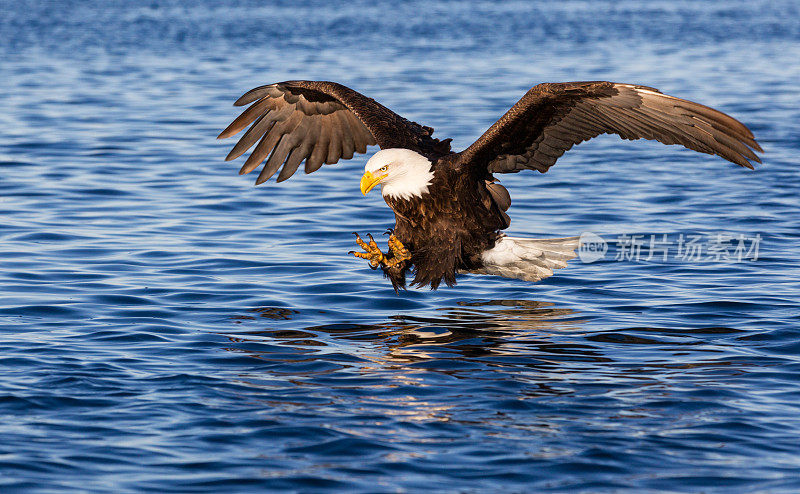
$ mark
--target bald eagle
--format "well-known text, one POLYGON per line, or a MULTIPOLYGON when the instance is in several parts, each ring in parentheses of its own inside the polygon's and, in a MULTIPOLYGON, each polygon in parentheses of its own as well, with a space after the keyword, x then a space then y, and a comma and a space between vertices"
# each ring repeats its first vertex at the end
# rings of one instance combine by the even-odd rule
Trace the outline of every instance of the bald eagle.
POLYGON ((501 232, 511 224, 507 212, 511 202, 507 190, 496 181, 495 174, 534 170, 545 173, 567 149, 601 134, 615 134, 624 139, 649 139, 719 156, 748 169, 761 162, 754 151, 763 152, 749 129, 737 120, 712 108, 667 95, 647 86, 600 81, 539 84, 532 88, 476 141, 462 152, 451 151, 450 140, 432 138, 433 129, 403 118, 376 101, 338 83, 323 81, 289 81, 253 88, 235 102, 236 106, 252 104, 217 137, 227 138, 250 126, 225 159, 235 159, 256 145, 240 169, 240 174, 249 173, 267 160, 255 183, 260 185, 279 171, 277 183, 291 177, 303 161, 306 174, 366 151, 368 146, 377 144, 381 149, 368 160, 359 185, 364 196, 378 184, 396 219, 385 253, 369 234, 367 243, 356 233, 356 241, 365 252, 349 252, 368 261, 373 269, 381 268, 397 290, 406 286, 406 273, 413 273, 412 285, 436 288, 444 281, 449 287, 456 283, 456 273, 467 272, 538 281, 553 274, 553 269, 565 267, 579 245, 579 238, 525 239, 507 236, 501 232))

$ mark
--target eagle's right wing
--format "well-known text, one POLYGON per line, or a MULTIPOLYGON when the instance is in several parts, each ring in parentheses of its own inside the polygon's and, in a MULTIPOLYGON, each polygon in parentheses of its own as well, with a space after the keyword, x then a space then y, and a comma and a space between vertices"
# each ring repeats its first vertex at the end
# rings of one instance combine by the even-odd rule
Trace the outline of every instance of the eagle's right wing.
POLYGON ((445 154, 449 149, 449 140, 441 141, 430 137, 434 130, 403 118, 377 102, 343 85, 325 81, 289 81, 254 88, 235 101, 236 107, 253 103, 223 131, 217 138, 230 137, 253 123, 227 156, 225 161, 237 158, 258 143, 240 170, 240 174, 249 173, 267 160, 255 184, 266 182, 283 165, 277 181, 287 180, 305 159, 305 173, 315 172, 323 163, 332 164, 342 159, 351 159, 356 152, 365 153, 368 145, 379 145, 382 149, 393 148, 411 149, 429 157, 445 154))

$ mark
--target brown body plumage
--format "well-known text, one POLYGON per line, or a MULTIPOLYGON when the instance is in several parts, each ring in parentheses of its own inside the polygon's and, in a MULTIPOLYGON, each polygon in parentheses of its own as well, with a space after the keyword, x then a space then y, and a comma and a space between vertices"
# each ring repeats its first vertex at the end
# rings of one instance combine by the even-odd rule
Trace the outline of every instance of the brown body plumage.
POLYGON ((407 200, 386 198, 387 203, 395 213, 396 220, 395 233, 412 253, 410 262, 398 269, 387 272, 395 287, 403 286, 404 272, 411 265, 416 267, 413 284, 435 288, 443 281, 450 286, 456 283, 455 274, 460 271, 470 271, 481 268, 481 254, 494 246, 500 231, 508 226, 502 203, 498 204, 492 197, 483 178, 472 173, 464 173, 450 165, 451 156, 446 156, 434 163, 435 176, 430 186, 429 194, 407 200))
MULTIPOLYGON (((373 100, 337 83, 320 81, 291 81, 255 88, 237 100, 236 105, 253 104, 218 136, 227 138, 252 124, 226 159, 233 159, 257 145, 239 172, 248 173, 267 160, 256 182, 263 183, 281 168, 277 182, 288 179, 304 160, 306 173, 366 151, 368 145, 378 144, 382 150, 400 148, 414 151, 429 160, 433 177, 422 194, 407 196, 383 195, 396 216, 395 235, 408 249, 412 257, 384 270, 396 288, 405 286, 405 272, 415 270, 414 284, 436 288, 442 281, 452 286, 459 271, 506 272, 489 264, 486 254, 496 246, 510 222, 506 212, 511 202, 506 190, 496 183, 493 174, 533 169, 545 173, 571 146, 605 133, 616 134, 625 139, 653 139, 666 144, 679 144, 696 151, 716 155, 747 168, 760 161, 754 151, 762 151, 749 130, 737 120, 709 107, 663 94, 651 87, 602 81, 540 84, 530 90, 474 143, 459 154, 450 150, 450 139, 440 140, 431 137, 434 130, 403 118, 373 100)), ((545 275, 516 278, 539 279, 552 273, 553 263, 542 255, 545 275)))

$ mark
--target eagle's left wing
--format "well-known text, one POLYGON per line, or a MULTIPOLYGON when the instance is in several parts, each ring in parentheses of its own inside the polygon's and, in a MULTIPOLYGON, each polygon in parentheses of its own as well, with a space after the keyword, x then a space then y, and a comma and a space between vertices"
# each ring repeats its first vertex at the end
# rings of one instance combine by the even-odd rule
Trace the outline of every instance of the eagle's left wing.
POLYGON ((579 143, 605 133, 616 134, 625 139, 651 139, 667 144, 679 144, 696 151, 716 155, 739 165, 753 169, 750 161, 761 162, 753 150, 762 152, 751 131, 742 123, 723 113, 700 104, 663 94, 653 87, 597 81, 590 82, 546 83, 537 85, 530 90, 474 143, 458 155, 457 162, 472 169, 477 173, 509 173, 531 168, 545 173, 564 152, 579 143))

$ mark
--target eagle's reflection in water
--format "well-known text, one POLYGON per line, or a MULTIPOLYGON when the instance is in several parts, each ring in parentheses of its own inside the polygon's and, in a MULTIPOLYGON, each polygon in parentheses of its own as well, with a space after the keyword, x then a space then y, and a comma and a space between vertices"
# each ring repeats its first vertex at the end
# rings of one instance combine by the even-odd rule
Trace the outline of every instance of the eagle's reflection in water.
MULTIPOLYGON (((481 300, 461 302, 455 307, 440 308, 436 313, 423 315, 407 314, 392 315, 384 323, 370 324, 345 323, 307 326, 297 329, 295 318, 303 319, 299 311, 281 308, 254 308, 251 315, 236 317, 237 322, 258 322, 270 319, 270 328, 227 335, 236 343, 259 342, 294 348, 307 357, 313 354, 323 358, 333 352, 350 354, 383 365, 399 365, 438 359, 491 363, 495 366, 529 364, 548 366, 549 362, 545 356, 555 354, 575 360, 597 361, 603 359, 588 345, 577 343, 571 338, 553 338, 557 334, 581 332, 581 322, 576 311, 566 308, 556 308, 553 303, 525 300, 481 300), (286 329, 290 322, 295 323, 293 329, 286 329)), ((253 356, 270 357, 257 351, 253 356)), ((248 352, 256 349, 252 346, 248 346, 248 352)))
MULTIPOLYGON (((377 324, 354 324, 300 325, 304 311, 264 307, 235 318, 241 330, 227 336, 234 345, 225 349, 263 361, 258 371, 238 375, 235 381, 270 397, 260 396, 270 408, 294 411, 304 409, 303 401, 315 397, 331 404, 350 403, 363 411, 418 422, 454 420, 452 407, 466 406, 480 397, 514 402, 541 396, 556 396, 571 393, 561 385, 564 361, 593 366, 605 359, 575 334, 581 334, 581 322, 575 310, 554 307, 552 303, 521 300, 482 300, 465 302, 422 315, 396 314, 377 324)), ((469 419, 483 421, 496 420, 497 408, 493 404, 487 417, 469 419)))
POLYGON ((461 377, 468 372, 513 373, 515 379, 564 382, 579 378, 596 383, 603 381, 642 383, 652 378, 654 370, 667 379, 685 374, 687 369, 727 366, 717 340, 734 338, 741 330, 725 327, 617 327, 594 323, 592 317, 568 308, 558 308, 548 302, 524 300, 477 300, 422 313, 395 314, 384 321, 371 324, 345 322, 321 325, 303 324, 304 319, 311 323, 320 316, 318 311, 309 312, 271 307, 252 309, 249 314, 235 317, 234 322, 242 324, 239 330, 224 334, 237 345, 226 349, 273 362, 278 373, 316 375, 356 368, 366 372, 397 371, 404 368, 433 371, 461 377), (302 366, 287 369, 280 366, 292 362, 303 362, 302 366), (714 340, 705 342, 703 334, 714 340))
MULTIPOLYGON (((439 310, 394 315, 379 323, 303 324, 319 318, 319 312, 265 307, 235 318, 239 330, 225 334, 232 343, 226 350, 258 360, 246 373, 238 372, 233 380, 256 394, 248 397, 263 402, 274 412, 307 413, 312 407, 323 406, 328 412, 355 408, 366 416, 397 417, 415 422, 476 421, 484 424, 505 423, 519 411, 534 407, 550 418, 552 405, 563 411, 560 420, 575 420, 587 413, 604 415, 603 408, 632 396, 670 395, 681 392, 687 380, 695 386, 727 378, 739 371, 719 345, 735 340, 740 330, 722 327, 679 328, 661 327, 617 327, 595 321, 591 315, 545 302, 520 300, 484 300, 466 302, 439 310), (575 412, 564 415, 563 406, 575 412)), ((551 421, 530 420, 526 418, 512 427, 553 431, 551 421)), ((640 416, 644 409, 637 404, 624 412, 640 416)))
POLYGON ((443 350, 451 359, 459 355, 472 359, 483 357, 522 355, 532 356, 540 352, 534 351, 537 344, 552 345, 551 333, 579 330, 580 321, 571 318, 577 314, 574 310, 554 307, 553 303, 519 300, 490 300, 484 301, 461 302, 458 307, 441 309, 441 316, 429 317, 410 315, 393 315, 389 326, 396 331, 396 340, 386 358, 398 362, 412 362, 437 357, 443 350))

